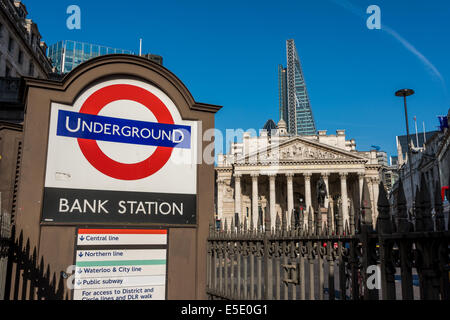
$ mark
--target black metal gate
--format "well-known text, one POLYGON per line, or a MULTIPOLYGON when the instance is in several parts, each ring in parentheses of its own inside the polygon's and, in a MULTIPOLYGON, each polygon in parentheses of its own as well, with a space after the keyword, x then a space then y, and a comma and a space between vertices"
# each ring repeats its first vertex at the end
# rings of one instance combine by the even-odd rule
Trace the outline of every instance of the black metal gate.
POLYGON ((207 293, 210 299, 257 300, 263 299, 306 300, 344 300, 401 299, 405 300, 420 299, 449 300, 449 226, 445 224, 441 198, 438 194, 432 200, 423 176, 421 186, 416 194, 414 214, 407 213, 403 186, 399 185, 399 194, 393 216, 383 184, 380 185, 377 225, 373 226, 371 202, 368 188, 365 182, 359 213, 351 206, 349 221, 344 224, 342 211, 337 204, 328 208, 327 220, 322 222, 321 215, 311 211, 302 213, 303 223, 297 224, 292 213, 292 221, 288 224, 284 215, 277 218, 274 229, 270 230, 270 214, 266 215, 266 221, 258 221, 258 226, 247 225, 247 221, 237 226, 232 220, 230 227, 226 221, 218 230, 212 224, 208 241, 207 270, 207 293), (434 211, 430 201, 434 201, 434 211))

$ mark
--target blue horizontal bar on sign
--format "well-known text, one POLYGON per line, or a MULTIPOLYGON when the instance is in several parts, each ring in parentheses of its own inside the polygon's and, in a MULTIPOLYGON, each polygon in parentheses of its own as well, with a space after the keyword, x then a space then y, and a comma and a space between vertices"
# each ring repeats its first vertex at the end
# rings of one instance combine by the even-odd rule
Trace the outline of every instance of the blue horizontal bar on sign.
POLYGON ((59 110, 58 116, 57 135, 67 137, 113 142, 129 144, 155 146, 190 149, 191 143, 191 126, 157 123, 125 119, 95 115, 59 110))

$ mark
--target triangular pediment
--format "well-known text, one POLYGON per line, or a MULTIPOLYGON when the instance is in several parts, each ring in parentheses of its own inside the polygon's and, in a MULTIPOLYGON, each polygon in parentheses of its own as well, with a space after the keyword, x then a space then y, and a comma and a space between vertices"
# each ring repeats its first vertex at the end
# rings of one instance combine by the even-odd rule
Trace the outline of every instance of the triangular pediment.
POLYGON ((246 162, 285 161, 290 161, 294 162, 316 160, 342 160, 367 161, 368 159, 359 155, 336 147, 299 137, 294 137, 279 144, 272 144, 248 155, 245 159, 246 162))

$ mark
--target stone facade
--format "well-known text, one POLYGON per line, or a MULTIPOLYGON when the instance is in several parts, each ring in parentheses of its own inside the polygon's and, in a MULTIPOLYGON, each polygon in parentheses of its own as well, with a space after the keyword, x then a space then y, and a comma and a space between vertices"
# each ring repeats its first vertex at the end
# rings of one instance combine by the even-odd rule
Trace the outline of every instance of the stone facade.
MULTIPOLYGON (((440 189, 441 188, 449 185, 450 173, 449 136, 450 136, 448 128, 441 131, 435 131, 431 137, 424 143, 422 147, 416 147, 412 148, 411 157, 412 175, 411 175, 408 156, 399 158, 398 169, 399 177, 402 181, 408 209, 411 210, 414 203, 416 191, 420 186, 421 177, 424 176, 426 182, 430 193, 430 199, 435 199, 435 193, 441 194, 441 190, 436 190, 438 181, 440 189), (414 190, 411 190, 411 177, 414 190)), ((391 203, 395 204, 395 198, 398 187, 398 183, 396 183, 391 194, 391 203)), ((397 144, 398 154, 401 155, 405 152, 400 145, 397 138, 397 144)), ((444 202, 444 211, 446 215, 449 210, 448 202, 444 202)), ((450 110, 448 113, 448 119, 450 119, 450 110)), ((431 204, 434 209, 434 200, 431 204)))
POLYGON ((31 20, 26 18, 28 14, 25 6, 21 1, 5 0, 0 0, 0 77, 17 77, 26 76, 44 79, 48 78, 48 74, 53 70, 50 62, 46 56, 47 45, 42 40, 37 25, 31 20))
MULTIPOLYGON (((242 223, 246 219, 257 225, 259 211, 270 214, 271 222, 273 227, 277 216, 287 211, 288 222, 293 211, 301 208, 318 210, 316 186, 321 177, 327 186, 328 196, 325 200, 325 208, 335 201, 342 205, 344 219, 348 220, 350 203, 359 208, 363 182, 365 178, 370 190, 372 203, 375 208, 378 197, 379 173, 380 167, 378 163, 376 151, 366 152, 357 152, 355 140, 346 140, 345 130, 338 130, 335 135, 327 135, 326 131, 319 131, 318 135, 308 136, 292 136, 287 133, 285 121, 281 120, 276 131, 270 134, 263 129, 258 137, 252 137, 246 132, 243 137, 243 143, 232 143, 230 153, 218 156, 218 163, 216 168, 217 184, 217 218, 221 220, 225 219, 229 221, 238 214, 242 223)), ((376 211, 373 217, 375 222, 378 215, 376 211)))
MULTIPOLYGON (((436 157, 439 164, 439 169, 440 183, 441 187, 450 187, 450 128, 445 128, 443 132, 443 136, 442 137, 441 142, 436 151, 436 157)), ((447 121, 450 125, 450 108, 447 114, 447 121)), ((450 191, 447 191, 447 201, 450 201, 450 191)))

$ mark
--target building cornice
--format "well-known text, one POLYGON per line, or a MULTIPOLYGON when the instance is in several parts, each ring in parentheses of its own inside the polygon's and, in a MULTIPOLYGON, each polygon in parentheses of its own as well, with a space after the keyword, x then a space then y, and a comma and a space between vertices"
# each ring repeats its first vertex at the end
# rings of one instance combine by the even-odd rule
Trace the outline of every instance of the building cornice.
POLYGON ((280 161, 254 162, 245 163, 243 162, 238 162, 233 165, 241 167, 244 166, 262 166, 266 167, 267 166, 278 166, 283 165, 281 166, 304 165, 341 165, 345 164, 360 165, 365 165, 366 167, 367 160, 360 160, 342 159, 334 160, 313 159, 309 160, 301 160, 297 161, 285 160, 280 161))
POLYGON ((267 167, 277 167, 282 171, 284 166, 287 169, 294 166, 298 166, 299 167, 312 165, 310 166, 324 165, 329 166, 356 165, 361 169, 370 170, 378 170, 382 167, 378 165, 368 165, 362 161, 351 161, 339 160, 335 161, 319 160, 309 160, 305 161, 290 161, 255 163, 237 163, 232 166, 222 167, 215 167, 216 172, 232 172, 236 170, 241 170, 247 168, 254 170, 259 167, 263 170, 267 170, 267 167))

